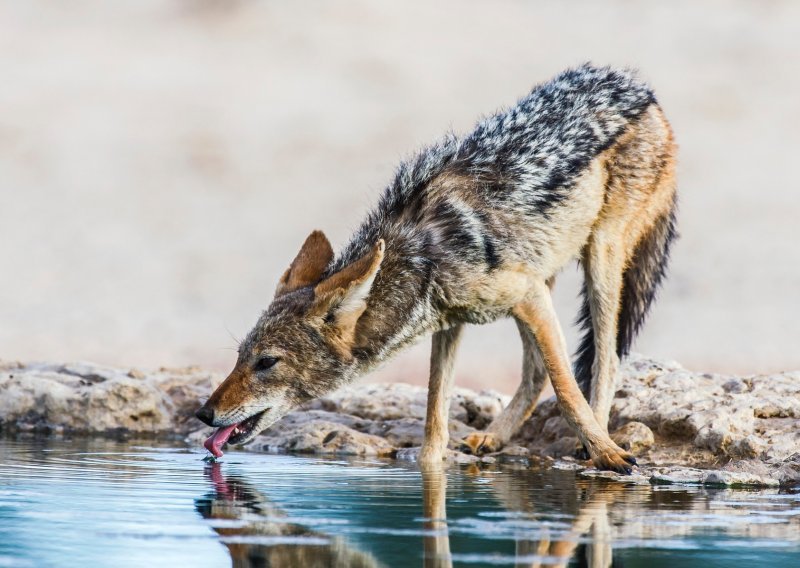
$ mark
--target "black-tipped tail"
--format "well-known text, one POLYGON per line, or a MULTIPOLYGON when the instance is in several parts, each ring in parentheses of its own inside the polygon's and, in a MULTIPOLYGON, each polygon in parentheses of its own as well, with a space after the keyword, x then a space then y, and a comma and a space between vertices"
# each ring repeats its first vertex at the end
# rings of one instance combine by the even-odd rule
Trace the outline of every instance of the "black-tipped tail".
MULTIPOLYGON (((676 201, 673 195, 673 202, 669 211, 657 219, 650 231, 641 238, 623 275, 623 285, 617 335, 617 354, 621 358, 628 354, 633 340, 643 324, 649 309, 666 272, 671 245, 677 236, 676 225, 676 201)), ((588 398, 592 376, 592 367, 595 355, 594 333, 586 283, 585 281, 581 290, 582 305, 576 322, 584 332, 577 351, 574 366, 574 372, 581 389, 588 398)))

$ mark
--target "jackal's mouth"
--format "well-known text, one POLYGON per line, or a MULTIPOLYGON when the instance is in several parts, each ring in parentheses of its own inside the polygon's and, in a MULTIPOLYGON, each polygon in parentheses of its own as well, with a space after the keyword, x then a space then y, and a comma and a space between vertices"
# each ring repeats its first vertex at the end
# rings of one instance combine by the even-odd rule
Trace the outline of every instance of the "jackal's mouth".
POLYGON ((209 437, 204 444, 205 448, 213 454, 217 458, 223 455, 222 448, 226 443, 233 444, 242 444, 247 442, 263 430, 260 426, 269 408, 264 410, 251 416, 245 420, 225 427, 220 428, 209 437))

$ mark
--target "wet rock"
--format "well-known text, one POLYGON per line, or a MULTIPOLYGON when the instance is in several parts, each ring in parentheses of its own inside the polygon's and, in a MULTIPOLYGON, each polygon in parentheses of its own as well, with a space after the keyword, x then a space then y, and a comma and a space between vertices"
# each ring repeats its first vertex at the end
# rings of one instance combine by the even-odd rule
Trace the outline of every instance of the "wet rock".
MULTIPOLYGON (((450 449, 445 452, 443 461, 449 464, 463 465, 481 463, 493 463, 496 461, 494 457, 486 456, 476 456, 471 454, 467 454, 450 449)), ((405 448, 398 451, 395 457, 400 461, 413 462, 418 463, 421 447, 415 447, 411 448, 405 448)))
POLYGON ((781 477, 781 468, 784 464, 771 464, 753 460, 745 460, 726 464, 723 468, 706 470, 697 468, 678 466, 673 466, 665 468, 642 468, 642 473, 649 474, 651 483, 660 484, 695 485, 737 487, 768 487, 787 486, 791 485, 790 479, 781 477))
POLYGON ((701 484, 707 472, 700 469, 694 468, 676 466, 673 467, 657 470, 651 472, 650 482, 654 484, 701 484))
POLYGON ((584 477, 598 479, 604 479, 622 483, 640 485, 649 485, 651 482, 648 476, 639 471, 635 471, 629 475, 625 475, 609 471, 598 470, 593 468, 589 468, 579 472, 580 477, 584 477))
POLYGON ((563 470, 568 471, 579 471, 587 469, 584 465, 578 463, 573 460, 562 459, 554 461, 552 465, 553 469, 563 470))

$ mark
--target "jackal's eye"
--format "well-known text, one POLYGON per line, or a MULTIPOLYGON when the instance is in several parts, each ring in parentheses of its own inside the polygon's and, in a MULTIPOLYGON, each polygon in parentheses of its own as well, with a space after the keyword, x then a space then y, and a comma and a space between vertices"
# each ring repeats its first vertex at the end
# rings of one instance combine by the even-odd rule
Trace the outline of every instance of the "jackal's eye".
POLYGON ((278 362, 278 358, 270 356, 263 356, 256 360, 254 365, 254 369, 256 372, 261 371, 265 371, 271 368, 278 362))

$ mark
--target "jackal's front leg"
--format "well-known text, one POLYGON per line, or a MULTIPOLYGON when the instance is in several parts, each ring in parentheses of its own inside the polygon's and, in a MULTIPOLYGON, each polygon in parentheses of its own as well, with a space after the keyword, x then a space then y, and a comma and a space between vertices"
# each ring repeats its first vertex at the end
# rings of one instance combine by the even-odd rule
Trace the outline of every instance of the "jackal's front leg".
POLYGON ((444 456, 449 439, 449 406, 453 383, 453 368, 457 346, 463 329, 463 325, 458 324, 450 328, 434 333, 432 340, 432 345, 426 421, 423 444, 420 453, 419 462, 421 466, 439 465, 444 456))
POLYGON ((602 469, 608 469, 622 473, 630 473, 632 465, 636 463, 635 458, 612 441, 605 430, 597 421, 589 405, 580 390, 571 370, 565 341, 553 307, 549 289, 543 281, 535 284, 524 301, 515 306, 513 312, 516 317, 527 324, 536 339, 543 356, 563 416, 576 432, 588 451, 595 465, 602 469))

